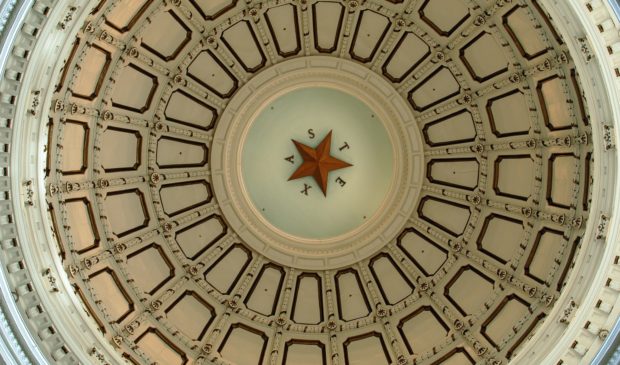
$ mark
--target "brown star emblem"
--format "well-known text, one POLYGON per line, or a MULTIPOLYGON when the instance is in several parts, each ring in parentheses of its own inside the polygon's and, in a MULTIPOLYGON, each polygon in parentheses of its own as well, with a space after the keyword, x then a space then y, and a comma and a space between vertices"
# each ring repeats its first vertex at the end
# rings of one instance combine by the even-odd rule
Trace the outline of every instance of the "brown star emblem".
POLYGON ((291 176, 288 180, 293 180, 305 177, 312 176, 320 187, 325 197, 327 193, 328 178, 329 172, 352 166, 353 165, 338 159, 331 156, 330 152, 331 148, 331 142, 332 130, 326 136, 319 144, 316 148, 310 147, 295 140, 292 140, 303 159, 303 162, 291 176))

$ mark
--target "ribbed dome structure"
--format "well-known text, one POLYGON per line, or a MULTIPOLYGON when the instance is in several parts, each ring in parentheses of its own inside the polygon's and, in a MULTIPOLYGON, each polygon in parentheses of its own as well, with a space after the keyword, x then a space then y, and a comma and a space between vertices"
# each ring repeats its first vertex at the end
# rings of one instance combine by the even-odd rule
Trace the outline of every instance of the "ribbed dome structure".
POLYGON ((125 0, 75 3, 47 0, 18 6, 8 24, 1 62, 0 109, 3 200, 0 204, 3 313, 10 319, 2 338, 18 334, 6 362, 82 363, 288 365, 323 364, 589 364, 614 328, 620 291, 616 138, 618 70, 618 21, 602 1, 500 0, 285 0, 281 1, 195 0, 125 0), (311 160, 325 171, 308 172, 311 160))

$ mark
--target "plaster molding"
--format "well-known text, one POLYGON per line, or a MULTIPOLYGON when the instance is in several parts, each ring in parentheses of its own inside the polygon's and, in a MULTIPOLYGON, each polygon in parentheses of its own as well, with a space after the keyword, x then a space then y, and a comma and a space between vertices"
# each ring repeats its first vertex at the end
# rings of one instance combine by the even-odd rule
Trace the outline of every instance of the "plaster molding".
MULTIPOLYGON (((36 159, 41 147, 31 143, 32 133, 36 136, 43 125, 38 122, 45 120, 46 109, 42 108, 40 115, 33 115, 27 111, 32 101, 32 90, 40 90, 44 105, 50 105, 51 87, 55 73, 50 71, 47 60, 50 54, 58 58, 54 70, 62 66, 62 55, 67 53, 66 40, 74 36, 91 9, 84 3, 35 3, 31 1, 24 1, 17 5, 3 34, 4 42, 0 56, 0 64, 3 77, 0 81, 0 90, 4 96, 13 95, 15 103, 1 102, 2 117, 3 143, 8 146, 13 144, 24 147, 19 153, 4 153, 5 164, 12 166, 7 176, 0 177, 3 192, 7 193, 8 199, 2 202, 2 223, 0 237, 3 243, 0 254, 3 265, 0 271, 0 289, 9 328, 1 323, 3 346, 11 348, 3 359, 8 363, 23 364, 35 363, 40 364, 54 363, 63 364, 92 363, 94 353, 88 349, 104 347, 75 297, 57 257, 49 253, 48 243, 53 242, 51 231, 39 223, 45 221, 46 211, 45 204, 36 203, 24 194, 23 182, 35 180, 38 173, 40 160, 36 159), (58 295, 50 295, 46 285, 48 278, 43 275, 46 266, 60 281, 58 295), (66 11, 70 6, 75 8, 69 27, 62 29, 56 26, 61 20, 66 19, 66 11), (24 209, 27 199, 32 203, 30 210, 24 209), (15 47, 28 52, 14 52, 15 47), (29 243, 37 241, 40 245, 29 243), (19 74, 25 77, 14 77, 19 74)), ((113 355, 104 355, 104 359, 121 358, 112 350, 113 355)), ((44 185, 34 182, 34 190, 44 185)), ((44 199, 38 190, 35 196, 44 199)))

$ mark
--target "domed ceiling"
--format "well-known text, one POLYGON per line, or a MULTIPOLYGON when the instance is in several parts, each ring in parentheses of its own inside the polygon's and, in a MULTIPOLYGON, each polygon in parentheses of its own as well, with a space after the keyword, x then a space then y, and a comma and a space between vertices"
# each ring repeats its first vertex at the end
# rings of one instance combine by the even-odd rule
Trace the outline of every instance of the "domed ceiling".
POLYGON ((46 200, 60 255, 75 292, 105 340, 113 345, 132 364, 181 364, 213 362, 219 364, 508 364, 545 320, 568 279, 589 217, 592 162, 591 128, 577 70, 550 17, 537 1, 484 0, 286 1, 244 2, 235 0, 101 1, 87 18, 70 49, 56 83, 47 133, 46 200), (287 181, 306 159, 291 139, 314 150, 327 135, 332 157, 352 165, 326 174, 326 191, 312 175, 287 181), (330 120, 322 105, 359 105, 330 120), (352 231, 350 236, 329 241, 330 234, 352 231), (270 235, 273 226, 293 234, 270 235), (326 87, 327 95, 312 96, 326 87))

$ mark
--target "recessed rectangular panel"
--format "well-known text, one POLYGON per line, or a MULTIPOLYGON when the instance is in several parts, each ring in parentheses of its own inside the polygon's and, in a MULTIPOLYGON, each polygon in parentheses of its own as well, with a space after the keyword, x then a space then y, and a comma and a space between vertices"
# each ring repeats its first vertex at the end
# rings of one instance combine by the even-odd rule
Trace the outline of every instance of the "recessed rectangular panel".
POLYGON ((370 62, 374 57, 389 29, 390 25, 390 20, 384 16, 371 10, 363 10, 360 14, 353 39, 350 54, 352 58, 361 62, 370 62))
POLYGON ((181 351, 172 341, 168 339, 157 329, 150 328, 150 329, 136 339, 136 343, 140 349, 142 351, 153 361, 157 363, 173 365, 182 365, 186 364, 188 360, 186 354, 181 351))
POLYGON ((581 237, 577 237, 577 238, 573 240, 571 244, 569 244, 567 248, 565 248, 562 254, 563 264, 560 265, 563 267, 557 281, 556 288, 558 292, 562 290, 567 282, 568 275, 571 270, 574 266, 573 264, 576 253, 581 244, 581 237))
POLYGON ((450 328, 433 308, 429 306, 423 306, 402 319, 398 325, 398 329, 410 354, 423 354, 447 339, 450 328))
POLYGON ((233 324, 225 336, 219 348, 219 351, 223 358, 232 363, 238 365, 259 365, 263 364, 263 359, 268 340, 267 335, 260 331, 241 324, 233 324))
POLYGON ((151 24, 144 29, 143 32, 141 45, 146 49, 160 58, 165 61, 170 61, 176 58, 191 39, 191 32, 188 27, 174 11, 163 11, 156 14, 151 20, 151 24))
POLYGON ((89 100, 93 100, 98 96, 99 92, 107 73, 111 59, 111 54, 106 50, 96 45, 92 45, 86 52, 81 62, 81 66, 76 78, 73 82, 71 89, 73 96, 89 100))
POLYGON ((523 221, 498 214, 491 214, 485 218, 482 228, 477 241, 477 248, 481 251, 504 264, 510 261, 519 247, 525 235, 524 225, 523 221))
POLYGON ((416 111, 423 111, 429 108, 447 100, 459 94, 460 92, 460 85, 447 67, 441 66, 429 75, 426 79, 419 81, 417 85, 409 92, 409 100, 411 104, 416 111))
POLYGON ((165 314, 166 320, 180 330, 184 335, 193 340, 197 341, 201 341, 215 318, 216 313, 213 307, 204 299, 194 291, 186 291, 165 310, 165 314))
POLYGON ((381 294, 387 304, 393 305, 401 301, 413 293, 414 286, 396 263, 388 254, 381 254, 370 260, 370 269, 381 294))
POLYGON ((428 162, 427 167, 427 177, 432 183, 473 191, 478 186, 479 164, 476 158, 455 158, 451 159, 433 159, 428 162))
POLYGON ((414 229, 408 229, 399 236, 397 245, 405 254, 422 272, 425 276, 432 276, 439 270, 448 257, 448 252, 447 250, 423 235, 414 229))
POLYGON ((132 279, 134 284, 138 289, 140 293, 144 294, 153 295, 174 277, 175 269, 163 247, 157 244, 152 243, 128 255, 126 261, 126 270, 132 279), (152 269, 157 267, 157 271, 152 269))
POLYGON ((317 341, 297 340, 293 340, 286 343, 284 352, 282 365, 300 365, 304 364, 321 365, 326 365, 326 354, 325 345, 322 343, 317 341))
POLYGON ((570 153, 562 153, 560 154, 553 154, 548 161, 547 184, 547 202, 551 205, 562 208, 567 209, 574 205, 577 195, 575 191, 578 183, 575 179, 579 166, 579 159, 574 155, 570 153))
POLYGON ((529 304, 522 299, 515 295, 510 295, 504 299, 483 324, 481 331, 484 337, 488 339, 499 352, 504 346, 504 340, 515 335, 514 328, 518 327, 519 322, 527 318, 529 313, 529 304))
POLYGON ((575 69, 571 69, 571 79, 574 92, 576 96, 580 119, 584 126, 588 126, 590 122, 588 112, 587 114, 586 106, 584 101, 582 90, 581 84, 578 73, 575 69))
POLYGON ((243 274, 252 257, 251 253, 243 246, 238 243, 227 250, 204 274, 205 280, 212 286, 221 293, 228 295, 243 274))
POLYGON ((100 238, 96 225, 92 206, 89 200, 85 198, 79 198, 75 199, 69 199, 65 201, 64 208, 66 212, 68 229, 72 237, 73 249, 79 254, 92 250, 99 246, 100 238))
POLYGON ((66 78, 70 70, 72 70, 72 65, 77 52, 81 45, 81 39, 78 35, 73 42, 73 46, 69 55, 64 62, 60 76, 58 81, 55 87, 55 92, 59 92, 65 86, 66 78))
POLYGON ((515 341, 506 354, 506 358, 511 359, 515 353, 525 341, 531 338, 534 332, 546 316, 544 313, 541 313, 531 322, 527 328, 519 338, 515 341))
POLYGON ((212 129, 215 125, 218 114, 216 109, 201 100, 182 90, 176 90, 171 95, 166 106, 164 113, 167 120, 186 126, 199 129, 205 131, 212 129))
POLYGON ((296 285, 291 317, 296 323, 309 324, 318 324, 323 321, 323 306, 321 277, 315 274, 309 274, 305 273, 298 276, 296 285))
POLYGON ((52 164, 53 164, 52 160, 55 155, 54 150, 55 152, 54 144, 56 136, 54 134, 54 121, 52 117, 49 117, 47 125, 47 142, 45 146, 46 156, 45 173, 45 177, 48 178, 52 169, 52 164))
POLYGON ((499 138, 508 137, 518 135, 527 135, 531 128, 529 107, 524 95, 520 90, 516 89, 507 93, 489 99, 487 103, 486 108, 491 128, 493 134, 499 138))
POLYGON ((481 32, 460 50, 460 58, 474 80, 480 82, 484 82, 501 74, 508 71, 509 62, 505 55, 502 47, 491 33, 485 32, 481 32))
POLYGON ((431 364, 433 365, 472 365, 476 364, 476 362, 467 351, 463 348, 457 348, 452 350, 442 357, 436 361, 431 364))
POLYGON ((83 290, 76 284, 72 284, 73 289, 78 296, 86 311, 92 318, 97 324, 97 328, 104 336, 107 332, 104 323, 101 318, 102 318, 94 308, 94 306, 90 303, 88 298, 85 294, 83 290))
POLYGON ((420 217, 429 223, 445 231, 454 236, 460 236, 464 231, 470 216, 470 209, 466 206, 443 199, 432 197, 424 197, 421 202, 418 208, 418 213, 420 217))
POLYGON ((343 344, 345 355, 345 364, 366 365, 391 365, 391 358, 381 334, 374 332, 371 333, 347 339, 343 344))
POLYGON ((555 75, 538 82, 537 89, 538 98, 542 108, 543 116, 547 128, 552 131, 570 129, 574 123, 574 119, 571 111, 573 108, 572 101, 566 91, 569 87, 559 76, 555 75))
POLYGON ((107 320, 111 322, 120 323, 134 310, 134 306, 129 296, 123 287, 118 277, 114 271, 108 268, 93 273, 89 277, 89 285, 97 296, 100 301, 102 306, 106 308, 107 320))
POLYGON ((257 275, 256 280, 251 288, 245 301, 247 308, 263 315, 270 316, 275 313, 276 307, 281 291, 284 278, 284 271, 281 267, 274 265, 265 265, 257 275))
POLYGON ((265 14, 265 17, 278 54, 283 57, 287 57, 298 54, 301 49, 299 26, 299 22, 297 16, 297 8, 290 4, 286 4, 270 8, 265 14))
POLYGON ((203 253, 225 236, 227 232, 227 226, 219 215, 212 215, 180 230, 175 234, 175 238, 179 246, 186 257, 193 260, 197 259, 203 253))
POLYGON ((338 273, 335 277, 339 310, 340 316, 344 321, 349 321, 361 318, 367 316, 370 312, 370 307, 358 273, 352 269, 347 269, 338 273))
POLYGON ((566 240, 563 236, 562 232, 544 227, 537 235, 529 255, 525 264, 525 274, 541 284, 549 281, 550 276, 555 271, 553 265, 548 265, 559 257, 562 251, 562 247, 566 240))
POLYGON ((189 168, 192 167, 202 167, 206 165, 208 161, 208 148, 204 143, 167 136, 162 136, 157 142, 157 152, 156 161, 158 166, 163 169, 189 168))
POLYGON ((484 309, 484 303, 490 299, 494 292, 494 281, 486 275, 474 267, 469 265, 461 267, 447 284, 444 290, 444 294, 448 300, 453 304, 460 313, 464 316, 475 314, 484 309))
POLYGON ((121 69, 116 79, 111 97, 113 106, 119 108, 138 113, 143 113, 150 108, 154 95, 159 84, 156 76, 138 66, 130 63, 129 65, 121 69))
POLYGON ((89 143, 90 133, 90 129, 86 123, 70 120, 64 122, 62 129, 62 140, 68 142, 63 144, 62 161, 62 175, 68 175, 82 174, 86 171, 88 164, 89 143))
POLYGON ((266 59, 260 46, 256 35, 249 22, 245 20, 236 23, 227 29, 222 34, 222 40, 234 57, 247 72, 254 72, 265 66, 266 59))
POLYGON ((344 8, 340 3, 325 1, 319 1, 312 6, 312 11, 315 48, 320 52, 325 53, 330 53, 336 50, 344 16, 344 8))
POLYGON ((142 136, 139 131, 135 130, 110 126, 104 130, 99 151, 99 158, 104 171, 109 172, 134 171, 140 168, 142 152, 142 136))
POLYGON ((234 8, 237 3, 237 0, 189 0, 198 10, 199 12, 205 20, 213 20, 218 18, 233 8, 234 8))
POLYGON ((503 16, 503 24, 508 33, 522 56, 529 60, 533 59, 545 53, 547 47, 546 43, 541 37, 540 26, 534 22, 530 9, 525 5, 521 6, 517 5, 503 16))
POLYGON ((430 48, 425 42, 412 32, 405 32, 394 48, 383 67, 383 74, 393 82, 401 82, 419 65, 430 55, 430 48))
POLYGON ((421 20, 427 24, 436 32, 441 36, 448 37, 452 35, 470 16, 470 10, 468 4, 462 0, 425 0, 420 8, 419 12, 421 20))
POLYGON ((200 53, 189 66, 187 70, 188 76, 212 92, 223 98, 228 98, 237 90, 238 81, 215 55, 211 50, 207 50, 200 53))
POLYGON ((437 120, 431 122, 425 125, 422 130, 426 143, 433 147, 471 142, 475 140, 477 133, 474 124, 473 118, 470 112, 464 109, 437 120))
POLYGON ((64 238, 58 233, 60 232, 59 227, 58 221, 60 217, 52 203, 48 203, 47 206, 50 218, 51 228, 53 233, 55 237, 55 246, 58 250, 58 253, 62 261, 64 262, 68 248, 66 245, 64 238))
POLYGON ((208 203, 212 198, 212 194, 210 186, 205 180, 198 180, 196 181, 189 181, 181 183, 175 183, 163 185, 159 190, 162 208, 167 215, 172 216, 182 213, 208 203))
POLYGON ((529 199, 532 193, 533 186, 532 185, 534 170, 534 161, 530 155, 501 155, 496 158, 494 165, 493 188, 497 195, 525 201, 529 199))
POLYGON ((140 17, 146 10, 148 6, 153 0, 120 0, 110 12, 105 15, 106 21, 107 24, 116 30, 123 33, 131 29, 140 17))
POLYGON ((112 192, 107 194, 104 201, 104 210, 113 233, 118 237, 122 237, 140 230, 146 228, 150 219, 143 194, 138 188, 112 192))

